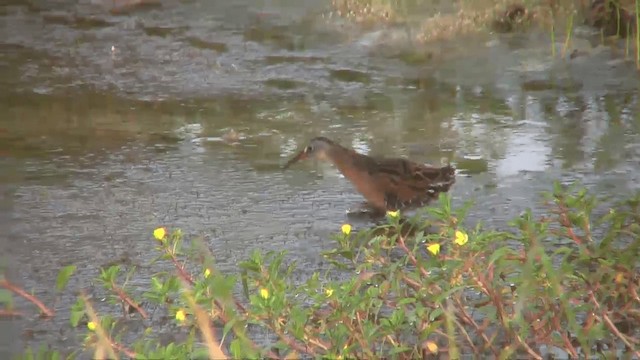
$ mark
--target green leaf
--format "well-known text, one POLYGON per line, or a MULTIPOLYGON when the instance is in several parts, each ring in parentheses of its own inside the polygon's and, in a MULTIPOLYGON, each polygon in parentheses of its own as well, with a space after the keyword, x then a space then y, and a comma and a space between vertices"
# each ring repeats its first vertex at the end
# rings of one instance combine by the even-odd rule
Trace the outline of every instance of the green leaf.
POLYGON ((8 290, 4 289, 0 289, 0 303, 6 305, 4 306, 10 307, 13 303, 13 298, 12 293, 8 290))
POLYGON ((268 270, 269 273, 271 277, 275 277, 279 274, 282 262, 283 262, 285 253, 284 252, 281 252, 277 253, 271 253, 269 254, 273 259, 269 265, 268 270))
POLYGON ((401 326, 402 324, 405 320, 405 314, 404 309, 397 309, 393 311, 393 312, 390 319, 392 326, 397 327, 401 326))
POLYGON ((434 321, 442 315, 444 314, 444 311, 440 306, 429 313, 429 321, 432 322, 434 321))
POLYGON ((310 315, 302 309, 298 307, 291 308, 290 316, 290 320, 289 324, 292 335, 297 339, 303 339, 305 326, 310 315))
POLYGON ((492 264, 497 260, 501 258, 505 257, 514 253, 513 249, 509 247, 505 246, 494 251, 487 262, 488 264, 492 264))
POLYGON ((85 312, 72 312, 70 316, 70 323, 72 327, 77 327, 79 322, 85 314, 83 313, 85 312))
POLYGON ((153 291, 162 291, 164 286, 162 282, 156 277, 155 276, 151 278, 151 279, 153 291))
POLYGON ((120 270, 120 266, 118 265, 115 265, 111 266, 107 269, 102 268, 101 271, 100 280, 104 283, 104 287, 108 289, 110 288, 112 282, 115 282, 116 279, 120 270))
POLYGON ((554 195, 558 195, 563 193, 562 183, 561 185, 560 181, 557 180, 555 180, 553 186, 553 191, 554 195))
POLYGON ((444 291, 433 298, 433 301, 437 303, 441 302, 450 297, 453 293, 464 290, 464 289, 468 286, 464 284, 462 285, 456 286, 444 291))
POLYGON ((248 280, 248 274, 246 269, 243 269, 241 272, 241 280, 244 297, 248 299, 249 297, 249 292, 248 283, 247 278, 248 280))
POLYGON ((402 346, 395 346, 389 353, 389 355, 393 355, 409 351, 411 350, 411 348, 405 345, 400 345, 402 346))
POLYGON ((373 299, 379 295, 380 291, 378 288, 374 287, 370 287, 366 290, 366 294, 368 297, 373 299))
POLYGON ((232 296, 232 293, 236 283, 236 279, 235 276, 226 276, 219 274, 215 274, 210 277, 209 284, 209 288, 213 290, 215 297, 220 298, 228 298, 232 296))
POLYGON ((263 262, 263 258, 261 252, 257 249, 256 249, 252 252, 251 257, 251 261, 260 268, 262 266, 263 262))
POLYGON ((226 323, 223 329, 223 334, 221 342, 221 345, 224 341, 224 340, 229 332, 235 324, 237 322, 237 318, 232 318, 231 320, 226 323))
POLYGON ((70 319, 70 323, 73 328, 77 327, 79 322, 85 314, 85 307, 83 302, 82 299, 78 298, 78 299, 71 309, 70 319))
POLYGON ((23 354, 21 358, 23 359, 21 360, 33 360, 34 358, 33 351, 30 347, 26 349, 26 350, 23 354))
POLYGON ((198 347, 197 349, 193 350, 190 354, 189 358, 192 359, 197 359, 208 360, 210 359, 209 355, 210 356, 208 348, 204 347, 198 347))
POLYGON ((175 352, 175 345, 174 343, 170 343, 166 346, 165 350, 165 354, 166 358, 172 358, 175 352))
POLYGON ((60 291, 64 289, 69 281, 71 276, 75 271, 77 267, 74 265, 70 265, 61 269, 58 275, 56 282, 56 287, 57 291, 60 291))
POLYGON ((408 304, 412 304, 416 302, 416 299, 411 297, 409 298, 404 298, 398 301, 397 305, 398 309, 400 307, 408 304))
POLYGON ((243 347, 242 343, 240 339, 236 339, 231 342, 230 346, 230 350, 232 354, 232 357, 238 359, 243 357, 243 347))
POLYGON ((258 273, 259 271, 260 273, 260 265, 258 264, 254 261, 244 261, 239 263, 239 267, 244 270, 258 273))
POLYGON ((342 250, 337 252, 337 255, 339 255, 348 260, 353 260, 355 256, 355 254, 353 250, 342 250))

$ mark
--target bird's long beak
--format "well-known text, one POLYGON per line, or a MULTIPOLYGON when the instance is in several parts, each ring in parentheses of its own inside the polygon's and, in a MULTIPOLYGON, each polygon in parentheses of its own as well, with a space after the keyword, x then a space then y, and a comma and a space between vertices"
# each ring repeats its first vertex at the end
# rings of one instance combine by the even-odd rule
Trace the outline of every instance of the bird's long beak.
POLYGON ((285 170, 290 166, 295 163, 301 160, 308 158, 308 155, 305 148, 303 150, 296 155, 296 156, 291 159, 284 165, 283 170, 285 170))

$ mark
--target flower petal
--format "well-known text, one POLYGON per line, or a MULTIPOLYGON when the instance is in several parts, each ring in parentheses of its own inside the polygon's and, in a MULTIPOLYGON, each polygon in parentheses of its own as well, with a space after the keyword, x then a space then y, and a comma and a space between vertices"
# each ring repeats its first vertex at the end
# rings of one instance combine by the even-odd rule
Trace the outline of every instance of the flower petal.
POLYGON ((425 345, 425 347, 430 353, 434 354, 438 353, 439 347, 438 349, 438 345, 435 342, 431 341, 427 341, 425 345))
POLYGON ((433 255, 437 255, 440 251, 440 244, 438 243, 427 244, 427 250, 433 254, 433 255))
POLYGON ((166 235, 166 229, 163 227, 158 227, 153 231, 153 235, 156 240, 160 241, 164 239, 166 235))
POLYGON ((268 299, 270 295, 269 292, 270 291, 266 288, 261 288, 260 291, 260 296, 264 299, 268 299))
POLYGON ((457 229, 455 233, 455 237, 454 241, 457 245, 461 246, 465 245, 468 241, 468 236, 465 232, 458 230, 457 229))
POLYGON ((175 319, 180 322, 184 322, 186 318, 186 314, 184 310, 182 309, 181 309, 177 311, 175 315, 175 319))
POLYGON ((400 211, 398 210, 394 211, 388 211, 387 214, 389 217, 395 218, 399 217, 400 211))

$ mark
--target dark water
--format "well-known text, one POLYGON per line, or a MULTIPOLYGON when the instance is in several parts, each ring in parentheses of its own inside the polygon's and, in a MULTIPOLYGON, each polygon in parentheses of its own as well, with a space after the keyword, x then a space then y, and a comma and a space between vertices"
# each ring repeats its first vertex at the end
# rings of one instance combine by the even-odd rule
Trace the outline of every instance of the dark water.
MULTIPOLYGON (((0 190, 1 261, 8 277, 56 308, 58 315, 47 322, 29 315, 19 321, 1 321, 3 353, 21 351, 25 345, 46 343, 64 347, 79 343, 75 333, 64 329, 74 294, 56 297, 52 290, 58 268, 71 263, 80 266, 71 288, 91 288, 100 265, 124 258, 135 264, 145 264, 155 255, 151 233, 156 226, 181 227, 189 237, 202 237, 216 256, 218 268, 234 272, 237 263, 255 249, 286 250, 310 272, 324 268, 319 252, 332 246, 329 236, 348 220, 344 212, 362 200, 347 181, 326 165, 307 163, 282 172, 279 166, 309 139, 322 134, 364 152, 436 163, 448 158, 462 171, 452 193, 457 205, 472 198, 477 204, 468 219, 498 227, 528 207, 539 208, 538 192, 550 189, 552 180, 580 181, 604 196, 619 200, 638 188, 640 151, 639 80, 633 65, 608 49, 577 37, 572 45, 586 54, 571 60, 551 59, 548 34, 487 35, 424 46, 409 43, 404 27, 363 27, 329 15, 329 3, 314 1, 244 1, 166 1, 159 7, 112 16, 102 2, 34 1, 0 6, 2 33, 0 37, 0 190), (408 49, 431 54, 428 61, 405 61, 408 49)), ((35 315, 35 308, 18 300, 17 309, 35 315)), ((355 228, 371 225, 362 219, 355 228)))

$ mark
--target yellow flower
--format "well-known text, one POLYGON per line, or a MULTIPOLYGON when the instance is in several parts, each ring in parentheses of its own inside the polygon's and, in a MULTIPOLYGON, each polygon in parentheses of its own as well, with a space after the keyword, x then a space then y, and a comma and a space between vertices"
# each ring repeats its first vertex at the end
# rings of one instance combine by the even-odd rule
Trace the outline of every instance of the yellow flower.
POLYGON ((438 243, 427 244, 427 250, 433 254, 433 255, 437 255, 440 251, 440 244, 438 243))
POLYGON ((270 295, 269 292, 270 291, 266 288, 261 288, 260 291, 260 296, 264 299, 268 299, 270 295))
POLYGON ((97 326, 95 322, 91 321, 87 323, 87 328, 92 331, 96 331, 95 330, 97 326))
POLYGON ((468 241, 468 236, 465 232, 458 230, 456 230, 455 235, 454 243, 460 246, 461 246, 465 245, 468 241))
POLYGON ((153 231, 153 235, 156 240, 160 241, 164 239, 166 235, 166 229, 163 227, 158 227, 153 231))
POLYGON ((400 211, 398 210, 394 211, 388 211, 387 214, 389 217, 395 218, 399 217, 400 211))
POLYGON ((181 309, 177 311, 175 315, 176 320, 180 322, 184 322, 186 318, 186 314, 184 310, 182 309, 181 309))
POLYGON ((427 341, 425 345, 426 349, 428 349, 430 353, 434 354, 438 352, 438 346, 435 342, 429 341, 427 341))
POLYGON ((341 228, 342 233, 346 235, 349 235, 351 231, 352 228, 350 224, 343 224, 341 228))
POLYGON ((326 290, 325 288, 325 293, 326 297, 331 297, 334 291, 332 288, 327 288, 326 290))
POLYGON ((208 269, 205 269, 204 273, 204 277, 207 278, 211 275, 211 273, 210 269, 206 268, 208 269))

